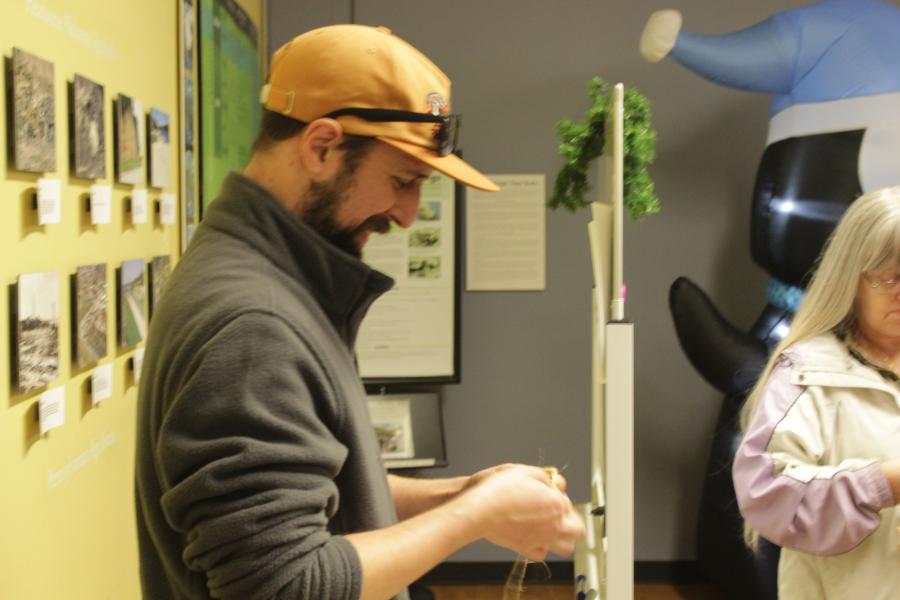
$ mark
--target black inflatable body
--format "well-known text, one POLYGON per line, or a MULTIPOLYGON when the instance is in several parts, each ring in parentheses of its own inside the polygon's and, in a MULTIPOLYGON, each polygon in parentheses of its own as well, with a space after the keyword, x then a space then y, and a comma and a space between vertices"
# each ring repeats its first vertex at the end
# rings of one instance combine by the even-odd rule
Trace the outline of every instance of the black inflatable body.
POLYGON ((764 152, 757 175, 751 219, 751 253, 756 263, 778 280, 793 286, 805 286, 806 279, 828 236, 850 203, 862 194, 858 173, 859 156, 865 129, 788 138, 769 145, 764 152))
MULTIPOLYGON (((787 333, 794 309, 790 302, 767 302, 750 331, 742 331, 729 322, 700 288, 686 278, 678 278, 670 288, 669 302, 679 342, 688 359, 705 380, 725 395, 718 419, 701 500, 697 549, 699 562, 706 575, 723 589, 730 600, 775 600, 777 596, 777 567, 780 548, 763 540, 756 555, 743 545, 742 520, 737 506, 730 469, 740 440, 739 411, 774 347, 787 333)), ((856 172, 863 131, 847 131, 786 139, 767 146, 758 170, 751 214, 751 252, 756 263, 780 282, 782 288, 804 287, 824 244, 848 205, 862 193, 856 172)))

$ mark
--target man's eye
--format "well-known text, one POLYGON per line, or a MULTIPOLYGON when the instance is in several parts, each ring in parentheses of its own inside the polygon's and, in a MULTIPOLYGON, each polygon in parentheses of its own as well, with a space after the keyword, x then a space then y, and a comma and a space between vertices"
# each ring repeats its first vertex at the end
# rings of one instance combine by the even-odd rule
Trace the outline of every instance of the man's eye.
POLYGON ((395 177, 394 179, 395 183, 398 188, 404 188, 411 187, 418 180, 414 179, 406 180, 399 178, 395 177))

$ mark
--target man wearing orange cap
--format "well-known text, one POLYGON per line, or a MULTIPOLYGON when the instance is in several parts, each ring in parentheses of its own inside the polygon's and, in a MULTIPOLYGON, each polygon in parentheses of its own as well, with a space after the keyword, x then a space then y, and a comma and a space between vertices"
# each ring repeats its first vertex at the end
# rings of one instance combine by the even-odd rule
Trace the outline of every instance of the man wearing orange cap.
POLYGON ((394 282, 358 259, 369 234, 411 224, 417 214, 420 184, 435 169, 478 189, 497 189, 491 181, 453 154, 459 122, 450 112, 449 79, 426 57, 385 29, 342 24, 315 30, 295 38, 276 53, 261 98, 265 108, 261 132, 244 174, 231 173, 170 280, 150 328, 141 381, 137 438, 136 490, 142 585, 146 599, 220 598, 363 599, 407 598, 405 587, 465 544, 484 538, 539 561, 551 550, 568 555, 584 527, 566 495, 543 468, 506 464, 463 478, 419 480, 385 476, 352 351, 357 329, 369 305, 394 282))

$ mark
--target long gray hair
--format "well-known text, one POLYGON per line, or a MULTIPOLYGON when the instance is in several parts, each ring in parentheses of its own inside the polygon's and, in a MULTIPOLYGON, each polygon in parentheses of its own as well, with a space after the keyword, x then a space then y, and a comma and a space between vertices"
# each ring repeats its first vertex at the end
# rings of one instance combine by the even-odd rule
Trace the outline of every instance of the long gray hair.
MULTIPOLYGON (((865 273, 900 272, 900 186, 878 190, 864 195, 851 204, 826 243, 814 274, 809 283, 806 295, 795 315, 788 334, 773 351, 766 366, 749 396, 741 412, 741 429, 746 432, 758 405, 761 393, 778 358, 784 350, 796 343, 830 332, 841 333, 852 333, 855 326, 855 300, 860 277, 865 273)), ((752 549, 757 546, 758 534, 745 524, 745 540, 752 549)))

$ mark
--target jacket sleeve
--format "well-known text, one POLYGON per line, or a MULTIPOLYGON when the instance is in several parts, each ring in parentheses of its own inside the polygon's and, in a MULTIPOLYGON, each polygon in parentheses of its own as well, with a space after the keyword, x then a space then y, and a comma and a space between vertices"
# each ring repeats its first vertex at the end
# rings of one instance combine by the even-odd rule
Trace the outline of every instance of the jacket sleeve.
POLYGON ((212 598, 249 600, 266 599, 357 599, 361 588, 361 566, 355 550, 345 538, 329 534, 328 523, 337 510, 339 495, 334 481, 347 455, 347 450, 333 435, 322 419, 337 409, 321 368, 297 334, 281 319, 265 313, 248 313, 233 319, 213 336, 179 378, 157 440, 157 466, 165 479, 162 509, 170 526, 185 537, 183 557, 186 568, 204 573, 212 598))
POLYGON ((733 469, 733 478, 740 510, 746 521, 764 537, 780 545, 817 555, 834 555, 852 550, 880 525, 879 510, 894 505, 892 492, 877 460, 865 458, 846 460, 836 465, 823 464, 835 422, 834 407, 803 387, 790 383, 791 367, 788 359, 783 357, 773 370, 763 391, 751 424, 736 454, 733 469))

